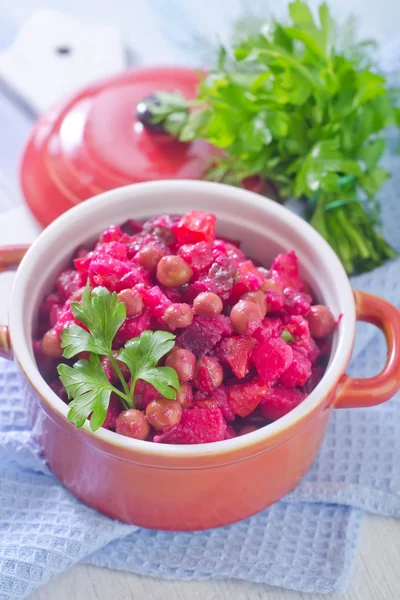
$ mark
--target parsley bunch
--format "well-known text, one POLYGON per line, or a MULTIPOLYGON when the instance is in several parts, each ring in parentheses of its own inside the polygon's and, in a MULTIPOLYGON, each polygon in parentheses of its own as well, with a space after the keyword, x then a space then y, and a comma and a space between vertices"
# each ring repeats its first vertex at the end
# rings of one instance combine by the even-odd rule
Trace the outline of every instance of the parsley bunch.
POLYGON ((97 287, 91 292, 88 284, 83 294, 81 303, 71 302, 71 309, 73 314, 87 329, 75 324, 62 331, 62 346, 64 350, 63 356, 68 360, 82 352, 90 352, 90 360, 80 359, 72 367, 65 364, 58 365, 58 373, 70 400, 68 418, 78 428, 82 427, 86 419, 91 415, 90 425, 94 432, 104 423, 110 399, 111 393, 117 393, 126 409, 135 408, 134 391, 137 380, 143 380, 155 387, 162 397, 176 399, 176 391, 181 389, 176 371, 169 367, 157 367, 158 363, 174 346, 175 335, 164 331, 144 331, 141 336, 128 341, 115 358, 112 351, 112 344, 116 334, 126 317, 126 308, 124 303, 119 302, 117 294, 109 292, 105 287, 97 287), (102 356, 108 357, 120 381, 122 390, 111 384, 105 373, 100 360, 102 356), (130 383, 125 380, 117 361, 121 361, 128 366, 131 376, 130 383))
POLYGON ((289 4, 289 25, 273 22, 264 26, 260 35, 249 36, 233 46, 231 53, 221 48, 217 66, 201 82, 196 100, 188 103, 180 94, 156 94, 156 102, 149 107, 154 123, 162 123, 165 130, 185 142, 201 137, 224 151, 222 157, 217 158, 208 172, 208 179, 239 185, 247 178, 256 175, 273 183, 283 200, 290 198, 305 200, 308 219, 338 253, 348 274, 372 269, 396 254, 379 234, 379 206, 375 196, 389 175, 379 164, 386 146, 382 131, 392 124, 400 125, 400 114, 384 77, 373 69, 362 43, 345 49, 335 45, 335 25, 326 4, 320 4, 317 23, 306 3, 301 0, 295 0, 289 4))

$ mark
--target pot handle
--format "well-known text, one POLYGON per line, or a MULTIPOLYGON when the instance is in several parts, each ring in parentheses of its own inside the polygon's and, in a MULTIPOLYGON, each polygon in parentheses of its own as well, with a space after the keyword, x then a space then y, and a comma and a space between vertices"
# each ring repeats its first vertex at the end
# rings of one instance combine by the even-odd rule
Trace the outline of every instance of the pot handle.
MULTIPOLYGON (((0 248, 0 272, 16 270, 29 247, 28 245, 16 245, 14 246, 7 246, 0 248)), ((12 354, 8 330, 8 327, 4 325, 0 325, 0 357, 10 359, 12 358, 12 354)))
POLYGON ((389 400, 400 388, 400 312, 395 306, 383 299, 361 291, 354 291, 357 319, 363 321, 371 323, 381 329, 385 336, 388 348, 386 364, 382 371, 378 375, 368 378, 355 378, 344 375, 338 387, 334 408, 349 408, 373 406, 389 400))

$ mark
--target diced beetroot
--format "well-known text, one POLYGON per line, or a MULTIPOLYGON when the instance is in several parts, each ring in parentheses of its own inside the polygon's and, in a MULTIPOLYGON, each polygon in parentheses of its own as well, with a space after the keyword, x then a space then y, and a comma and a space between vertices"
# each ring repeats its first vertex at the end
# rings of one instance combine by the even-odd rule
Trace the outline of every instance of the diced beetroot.
POLYGON ((140 284, 151 285, 151 277, 145 270, 140 267, 131 266, 130 271, 121 277, 121 279, 116 283, 115 287, 115 291, 119 292, 126 289, 130 289, 140 284))
POLYGON ((261 323, 261 327, 257 328, 253 335, 253 336, 260 344, 272 337, 278 337, 280 334, 283 328, 281 319, 277 318, 273 318, 265 317, 261 323))
POLYGON ((254 338, 246 336, 236 336, 234 337, 226 338, 222 339, 217 348, 217 354, 221 362, 226 362, 230 367, 235 375, 240 379, 244 378, 249 373, 251 366, 251 353, 257 342, 254 338))
POLYGON ((158 216, 152 217, 145 222, 143 226, 144 231, 159 239, 164 243, 168 245, 173 245, 176 241, 176 237, 175 232, 177 225, 180 221, 180 216, 164 214, 158 216))
POLYGON ((49 318, 49 322, 51 327, 54 327, 59 319, 60 314, 62 310, 62 305, 58 304, 53 304, 53 305, 50 311, 49 318))
POLYGON ((213 257, 212 248, 210 244, 206 242, 199 242, 195 244, 189 244, 181 246, 178 251, 178 255, 188 263, 192 269, 194 277, 198 277, 202 273, 209 269, 213 261, 213 257))
POLYGON ((87 256, 87 255, 91 253, 91 248, 88 247, 84 245, 81 245, 76 249, 74 258, 83 258, 87 256))
POLYGON ((140 286, 135 287, 140 293, 142 297, 144 305, 148 308, 150 315, 154 317, 159 318, 163 317, 166 309, 172 304, 171 300, 164 295, 158 286, 147 288, 140 286))
POLYGON ((164 431, 159 435, 155 436, 153 441, 157 443, 165 443, 188 444, 207 443, 224 440, 227 425, 220 408, 190 408, 183 410, 182 417, 180 423, 164 431))
POLYGON ((307 340, 310 338, 310 334, 308 322, 303 316, 299 315, 292 315, 285 320, 285 328, 292 334, 296 341, 300 339, 307 340))
POLYGON ((94 253, 99 255, 106 254, 114 258, 122 261, 126 261, 128 257, 127 252, 127 246, 119 242, 115 242, 103 243, 99 243, 96 245, 94 253))
POLYGON ((234 260, 239 264, 247 259, 244 254, 240 249, 240 244, 236 245, 232 242, 226 241, 223 239, 216 239, 213 243, 212 247, 213 249, 213 255, 215 259, 222 254, 225 255, 234 260))
POLYGON ((53 391, 65 402, 67 403, 68 399, 68 395, 66 390, 60 379, 57 379, 51 383, 50 386, 53 391))
POLYGON ((299 315, 291 315, 287 320, 285 327, 294 337, 294 341, 292 345, 292 348, 300 350, 314 363, 317 359, 320 353, 320 350, 310 334, 308 322, 305 318, 299 315))
POLYGON ((282 386, 288 388, 300 387, 304 385, 310 377, 312 368, 310 360, 300 351, 292 347, 293 358, 292 362, 288 368, 280 377, 279 381, 282 386))
POLYGON ((199 294, 203 292, 210 291, 210 284, 205 280, 198 280, 185 286, 184 285, 181 289, 183 296, 183 301, 189 304, 192 304, 194 300, 199 294))
POLYGON ((298 261, 296 253, 292 251, 288 253, 278 255, 274 260, 270 270, 270 276, 272 280, 277 281, 282 288, 291 287, 303 292, 304 288, 304 284, 299 276, 298 261))
POLYGON ((307 340, 301 340, 298 342, 292 342, 292 348, 297 350, 301 352, 307 356, 313 366, 321 354, 320 348, 312 337, 307 340))
POLYGON ((237 435, 237 434, 233 427, 228 425, 226 430, 224 439, 226 440, 228 439, 232 439, 238 436, 237 435))
POLYGON ((238 300, 244 294, 251 291, 255 291, 261 288, 264 278, 254 265, 252 261, 249 260, 241 263, 237 268, 236 280, 232 290, 230 300, 234 302, 238 300))
POLYGON ((117 418, 122 411, 123 407, 119 398, 116 394, 112 393, 111 395, 109 404, 106 415, 106 418, 102 426, 103 428, 111 430, 115 430, 116 426, 116 422, 117 418))
POLYGON ((215 215, 198 211, 191 211, 182 217, 177 225, 176 232, 177 241, 179 245, 195 243, 204 241, 212 243, 215 238, 216 220, 215 215))
POLYGON ((214 322, 216 326, 220 329, 222 333, 222 337, 229 337, 235 334, 234 333, 234 332, 230 318, 225 315, 221 314, 214 318, 214 322))
POLYGON ((217 389, 222 384, 223 376, 223 370, 217 359, 209 356, 205 356, 197 360, 194 375, 192 382, 193 386, 204 392, 210 393, 217 389))
POLYGON ((121 230, 122 228, 123 232, 131 236, 141 232, 143 228, 143 224, 133 219, 129 219, 122 225, 121 230))
POLYGON ((53 306, 60 308, 64 302, 61 298, 58 292, 56 292, 48 295, 45 299, 41 304, 39 310, 39 320, 46 320, 50 318, 50 314, 53 306))
POLYGON ((136 408, 144 411, 149 403, 157 398, 160 398, 161 394, 150 384, 142 380, 138 380, 136 383, 134 393, 134 397, 136 408))
POLYGON ((112 242, 117 242, 123 237, 124 233, 121 228, 117 225, 111 225, 101 236, 99 240, 101 242, 107 243, 112 242))
POLYGON ((283 309, 285 300, 283 293, 275 290, 270 289, 266 291, 265 295, 267 304, 267 313, 275 313, 279 312, 283 309))
POLYGON ((62 272, 59 276, 56 281, 56 286, 59 294, 63 301, 68 300, 72 294, 83 286, 84 286, 86 281, 84 277, 78 272, 75 270, 69 269, 62 272))
POLYGON ((217 258, 214 261, 208 272, 207 276, 199 280, 199 281, 203 280, 207 285, 207 291, 210 291, 220 296, 222 300, 227 300, 229 297, 234 284, 237 271, 237 262, 227 257, 227 256, 222 255, 217 258))
POLYGON ((277 386, 278 387, 269 388, 265 397, 260 406, 260 414, 266 419, 270 421, 274 421, 284 416, 301 403, 306 396, 306 394, 297 389, 287 389, 277 386))
POLYGON ((88 254, 83 257, 80 257, 74 258, 73 262, 76 269, 76 270, 87 278, 89 272, 89 268, 94 254, 93 252, 89 252, 88 254))
POLYGON ((233 421, 235 418, 235 414, 232 409, 229 403, 228 399, 228 395, 225 386, 221 385, 220 387, 209 395, 207 393, 198 391, 195 392, 194 397, 195 401, 193 406, 201 408, 220 408, 225 419, 229 422, 233 421))
POLYGON ((193 323, 183 331, 177 339, 178 346, 190 350, 198 357, 202 357, 208 352, 221 340, 224 329, 222 322, 217 319, 209 319, 201 317, 195 317, 193 323))
POLYGON ((227 387, 229 403, 234 413, 242 417, 247 417, 260 403, 266 396, 268 389, 268 384, 257 378, 254 380, 231 385, 227 387))
POLYGON ((318 384, 322 378, 325 371, 325 367, 318 365, 317 365, 313 367, 312 372, 310 377, 307 381, 303 389, 303 390, 306 394, 310 394, 312 391, 318 384))
POLYGON ((161 241, 156 239, 153 235, 144 232, 133 236, 127 246, 128 255, 129 259, 133 259, 139 251, 144 247, 150 245, 156 245, 164 250, 168 247, 161 241))
POLYGON ((131 265, 127 263, 114 258, 108 255, 95 253, 89 268, 89 279, 92 286, 104 286, 110 291, 115 291, 118 283, 123 277, 125 275, 131 271, 131 265))
POLYGON ((75 318, 71 310, 69 301, 67 301, 62 308, 58 311, 57 320, 56 324, 52 327, 57 334, 59 339, 61 340, 61 333, 64 328, 67 328, 74 324, 78 325, 83 328, 87 330, 87 328, 75 318))
POLYGON ((144 331, 150 329, 151 320, 151 316, 148 310, 144 310, 138 317, 127 319, 125 321, 119 329, 116 336, 115 341, 115 347, 118 348, 123 345, 129 340, 137 337, 144 331))
POLYGON ((274 382, 288 369, 293 359, 293 352, 291 346, 279 337, 277 338, 271 338, 253 349, 252 356, 252 360, 261 379, 267 382, 274 382))
POLYGON ((173 303, 181 303, 185 302, 184 295, 181 288, 180 289, 176 288, 168 288, 161 285, 159 285, 159 287, 163 294, 173 303))
POLYGON ((305 293, 297 291, 293 288, 289 287, 284 289, 284 307, 286 311, 290 314, 297 315, 305 315, 309 312, 310 306, 312 302, 312 297, 305 293))

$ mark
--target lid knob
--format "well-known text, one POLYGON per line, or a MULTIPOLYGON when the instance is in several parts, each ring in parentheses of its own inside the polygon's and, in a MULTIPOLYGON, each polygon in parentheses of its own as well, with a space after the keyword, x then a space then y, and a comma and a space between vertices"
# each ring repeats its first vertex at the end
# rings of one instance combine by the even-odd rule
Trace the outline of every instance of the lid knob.
POLYGON ((148 131, 159 134, 169 134, 175 138, 179 139, 179 135, 188 118, 190 103, 181 93, 177 92, 156 91, 152 94, 145 97, 136 104, 136 118, 148 131))
POLYGON ((156 133, 163 134, 167 133, 164 128, 163 123, 164 119, 157 121, 155 118, 155 113, 153 112, 155 107, 160 107, 161 103, 155 94, 147 96, 137 103, 136 108, 136 116, 139 122, 149 131, 156 133))

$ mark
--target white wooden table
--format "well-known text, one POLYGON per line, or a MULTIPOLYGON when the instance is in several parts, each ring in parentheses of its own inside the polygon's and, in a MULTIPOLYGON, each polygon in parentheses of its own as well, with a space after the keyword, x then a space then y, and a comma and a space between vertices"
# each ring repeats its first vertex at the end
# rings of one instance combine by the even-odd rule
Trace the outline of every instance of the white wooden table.
POLYGON ((75 566, 46 585, 30 596, 28 600, 193 600, 346 600, 398 600, 400 596, 400 521, 369 515, 364 520, 361 533, 354 577, 348 591, 341 595, 304 594, 240 581, 203 581, 197 582, 165 581, 84 565, 75 566))
MULTIPOLYGON (((83 565, 75 566, 32 594, 30 600, 155 600, 175 599, 180 600, 247 600, 251 599, 288 600, 400 600, 400 521, 367 515, 364 519, 357 554, 355 573, 348 591, 343 595, 324 595, 302 594, 239 581, 174 582, 150 579, 120 572, 83 565)), ((92 23, 117 26, 142 63, 193 62, 193 54, 180 50, 177 41, 189 45, 194 34, 208 37, 216 32, 224 37, 229 28, 229 23, 244 3, 240 0, 139 0, 97 0, 95 10, 93 3, 86 3, 79 0, 47 0, 46 6, 66 13, 88 24, 92 23), (209 18, 210 9, 214 18, 209 18)), ((359 14, 362 34, 384 41, 399 34, 400 0, 331 0, 330 3, 336 15, 344 15, 353 10, 359 14)), ((0 144, 0 201, 14 196, 16 188, 16 168, 22 143, 30 124, 22 118, 13 123, 11 112, 0 103, 0 127, 3 135, 0 144)), ((0 49, 7 44, 24 21, 33 11, 44 6, 40 0, 19 0, 13 3, 4 1, 0 5, 0 49)), ((286 1, 269 3, 280 16, 285 11, 286 1)), ((247 5, 268 6, 267 0, 247 0, 247 5)), ((310 4, 317 5, 319 0, 310 0, 310 4)), ((10 202, 6 208, 12 208, 14 203, 10 202)))

